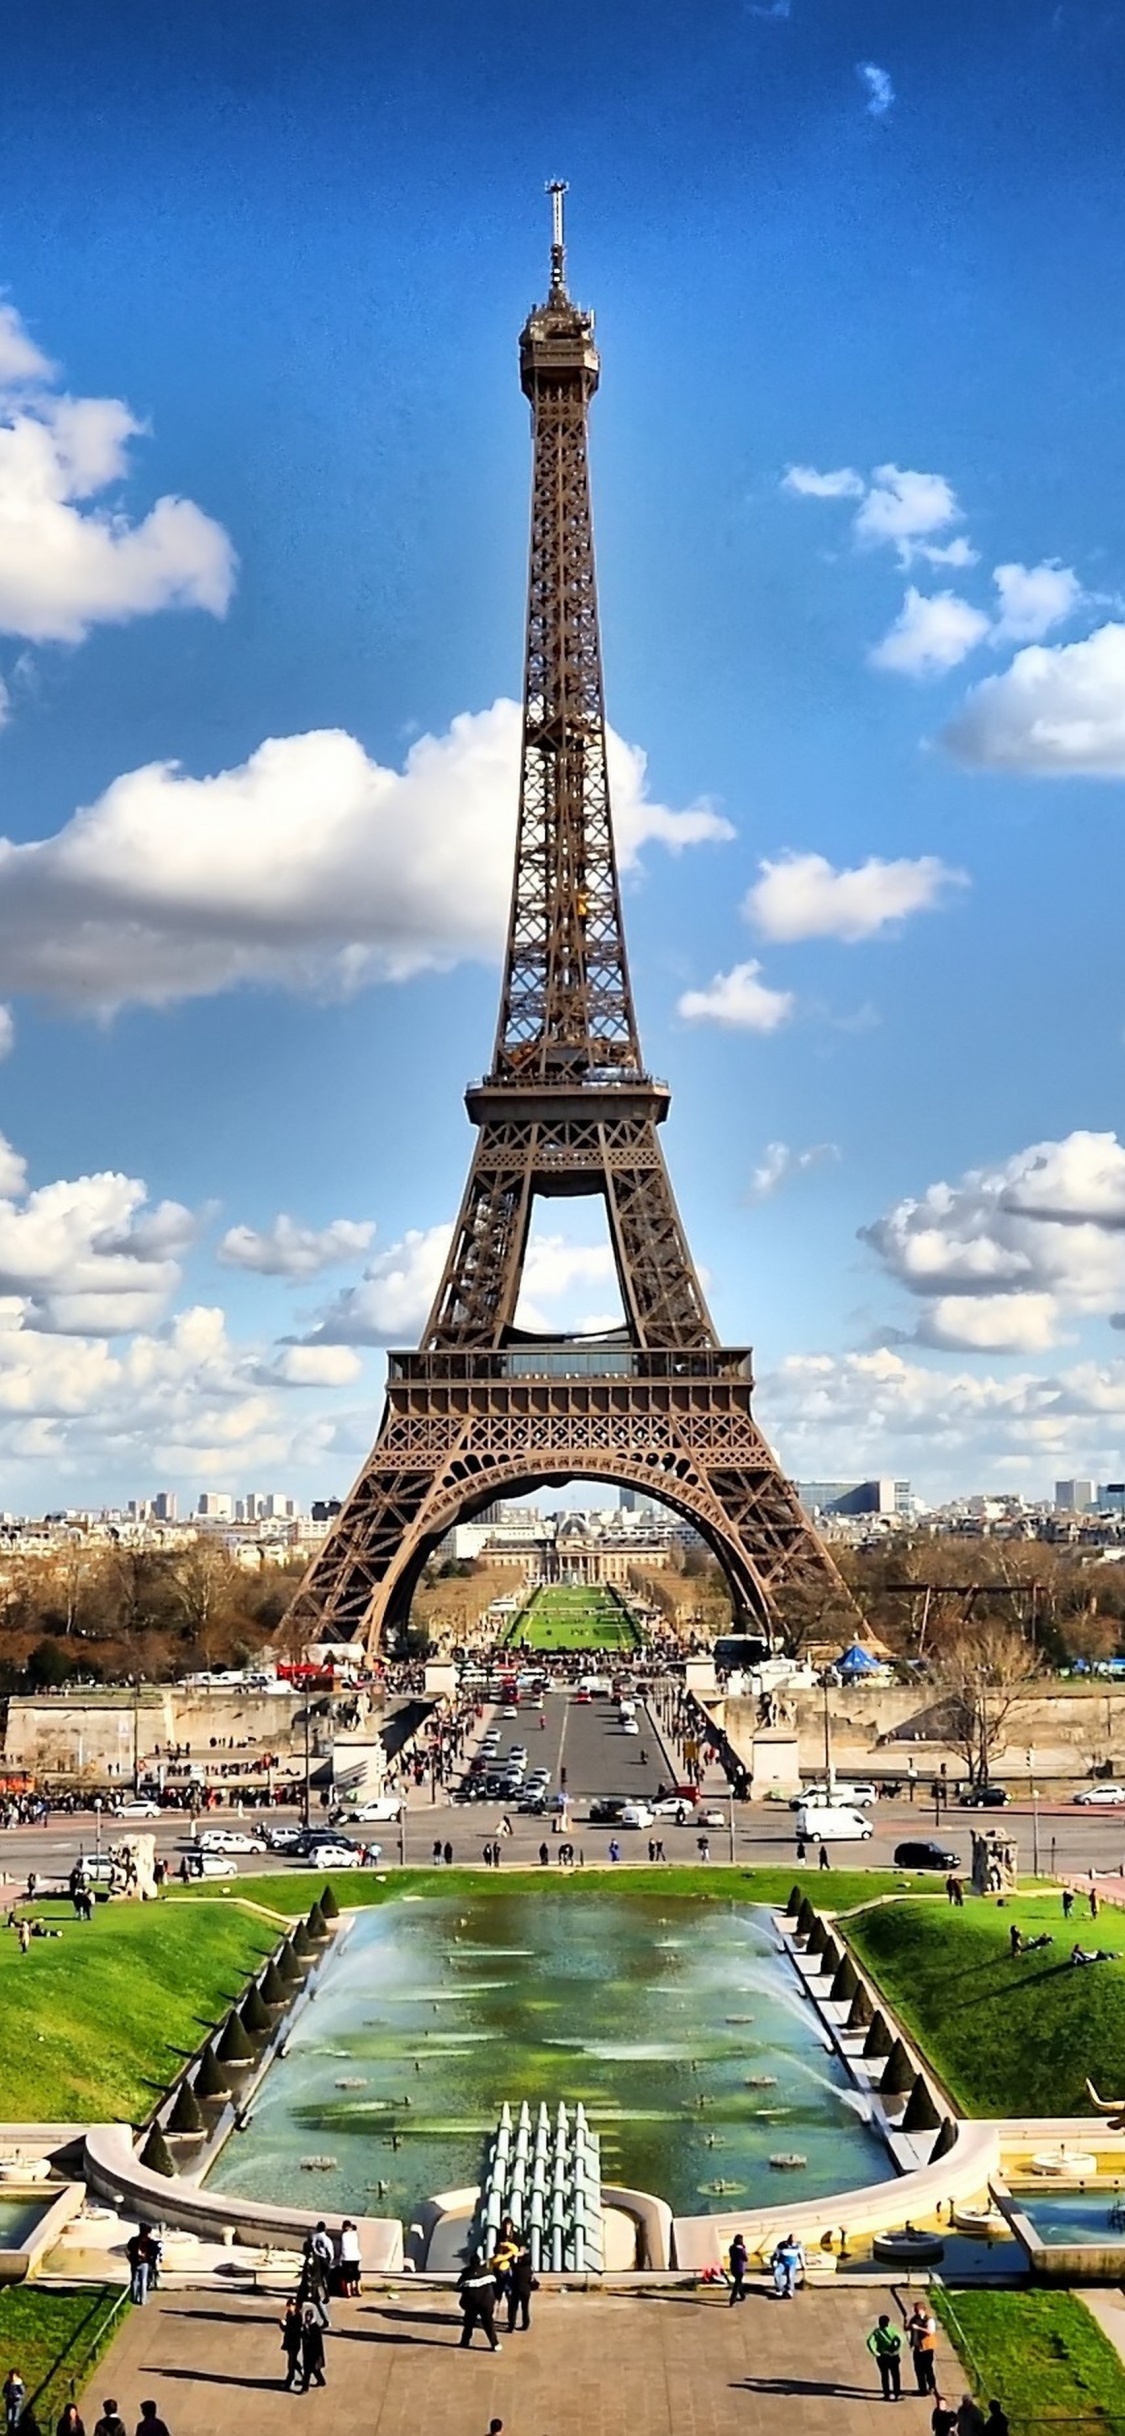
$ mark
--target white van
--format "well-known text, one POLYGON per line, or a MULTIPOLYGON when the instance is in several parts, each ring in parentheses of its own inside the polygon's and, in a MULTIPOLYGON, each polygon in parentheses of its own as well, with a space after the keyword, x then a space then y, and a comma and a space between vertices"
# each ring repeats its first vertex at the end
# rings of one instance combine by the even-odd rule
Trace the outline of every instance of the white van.
POLYGON ((843 1804, 803 1807, 797 1815, 796 1831, 798 1839, 810 1842, 823 1843, 870 1839, 873 1833, 872 1822, 857 1809, 843 1804))

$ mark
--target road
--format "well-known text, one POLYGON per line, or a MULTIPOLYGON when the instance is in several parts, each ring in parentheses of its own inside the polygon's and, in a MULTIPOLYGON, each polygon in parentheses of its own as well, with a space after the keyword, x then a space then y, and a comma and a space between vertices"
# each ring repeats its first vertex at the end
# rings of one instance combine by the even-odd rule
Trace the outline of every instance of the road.
MULTIPOLYGON (((517 1720, 487 1710, 478 1732, 497 1724, 503 1751, 516 1741, 526 1745, 531 1766, 547 1765, 556 1791, 563 1767, 572 1804, 570 1834, 589 1864, 602 1859, 615 1832, 625 1860, 645 1860, 648 1834, 588 1824, 589 1797, 609 1793, 642 1800, 679 1773, 650 1712, 638 1707, 639 1737, 622 1734, 613 1702, 601 1698, 586 1705, 562 1690, 546 1696, 542 1727, 536 1711, 522 1705, 517 1720)), ((1021 1873, 1032 1874, 1036 1828, 1030 1800, 1013 1801, 1004 1811, 976 1815, 952 1806, 935 1829, 934 1807, 919 1790, 912 1806, 906 1798, 876 1802, 869 1810, 874 1832, 870 1842, 831 1847, 835 1865, 890 1866, 896 1844, 908 1838, 937 1837, 968 1869, 973 1824, 1001 1825, 1017 1844, 1021 1873)), ((513 1834, 502 1843, 504 1864, 535 1862, 541 1842, 557 1846, 548 1821, 521 1815, 511 1804, 452 1802, 442 1789, 432 1802, 428 1785, 411 1793, 405 1825, 406 1860, 416 1865, 431 1861, 434 1843, 451 1843, 456 1862, 479 1862, 504 1813, 512 1820, 513 1834)), ((1053 1799, 1037 1805, 1040 1870, 1119 1872, 1125 1862, 1125 1812, 1083 1810, 1053 1799)), ((42 1877, 66 1873, 81 1848, 94 1849, 94 1820, 85 1813, 37 1828, 14 1827, 0 1833, 0 1871, 18 1889, 33 1869, 42 1877)), ((794 1814, 778 1805, 735 1805, 735 1857, 742 1864, 796 1866, 794 1814)), ((662 1822, 659 1827, 668 1861, 697 1861, 699 1827, 662 1822)), ((157 1848, 174 1866, 188 1838, 183 1814, 171 1813, 153 1825, 157 1848)), ((231 1874, 269 1872, 289 1865, 272 1855, 231 1856, 231 1874)), ((722 1776, 713 1769, 705 1784, 705 1802, 729 1821, 730 1805, 722 1776)), ((388 1864, 400 1858, 400 1831, 394 1825, 369 1828, 388 1864)), ((220 1811, 206 1823, 254 1831, 257 1815, 220 1811)), ((709 1830, 711 1856, 716 1862, 730 1858, 729 1826, 709 1830)), ((101 1837, 105 1845, 127 1832, 121 1823, 104 1820, 101 1837)), ((295 1819, 296 1809, 271 1812, 274 1821, 295 1819)))

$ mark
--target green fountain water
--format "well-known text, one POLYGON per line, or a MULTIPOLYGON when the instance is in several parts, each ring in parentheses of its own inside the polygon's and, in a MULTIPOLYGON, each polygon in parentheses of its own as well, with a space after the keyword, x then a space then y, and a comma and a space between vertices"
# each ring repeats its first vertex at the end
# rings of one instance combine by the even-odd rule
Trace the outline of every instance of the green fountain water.
POLYGON ((885 2177, 889 2158, 837 2061, 763 1910, 719 1902, 509 1883, 467 1898, 403 1900, 357 1916, 255 2100, 250 2123, 222 2150, 214 2182, 233 2193, 322 2209, 411 2217, 427 2195, 478 2181, 484 2140, 503 2100, 581 2101, 601 2138, 604 2179, 659 2194, 683 2215, 825 2195, 885 2177), (768 2162, 777 2153, 801 2154, 804 2166, 781 2173, 768 2162))

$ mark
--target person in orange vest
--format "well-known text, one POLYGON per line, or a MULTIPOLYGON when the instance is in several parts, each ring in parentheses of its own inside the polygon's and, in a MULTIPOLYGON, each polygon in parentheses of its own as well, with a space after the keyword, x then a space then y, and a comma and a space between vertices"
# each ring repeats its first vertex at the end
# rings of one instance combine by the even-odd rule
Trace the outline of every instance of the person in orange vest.
POLYGON ((917 2390, 920 2395, 932 2395, 936 2393, 936 2348, 937 2328, 935 2319, 918 2299, 906 2323, 906 2333, 912 2354, 917 2390))

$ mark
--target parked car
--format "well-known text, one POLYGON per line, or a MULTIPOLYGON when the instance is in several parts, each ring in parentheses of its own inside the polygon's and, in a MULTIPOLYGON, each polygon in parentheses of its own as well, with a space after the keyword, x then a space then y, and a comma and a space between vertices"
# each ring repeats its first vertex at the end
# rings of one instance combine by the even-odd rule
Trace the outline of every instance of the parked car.
POLYGON ((1125 1784, 1104 1781, 1078 1791, 1073 1797, 1075 1803, 1082 1806, 1119 1806, 1125 1803, 1125 1784))
POLYGON ((157 1820, 161 1815, 161 1805, 154 1800, 143 1798, 136 1798, 123 1803, 115 1814, 117 1818, 128 1821, 157 1820))
POLYGON ((205 1829, 198 1838, 198 1848, 204 1852, 233 1853, 264 1853, 268 1848, 264 1838, 250 1835, 241 1831, 221 1828, 205 1829))
POLYGON ((863 1841, 871 1838, 873 1831, 871 1822, 855 1807, 842 1804, 813 1805, 798 1812, 796 1830, 798 1838, 806 1842, 822 1843, 855 1840, 863 1841))
POLYGON ((629 1802, 624 1805, 619 1814, 616 1824, 623 1828, 637 1829, 643 1831, 655 1824, 653 1812, 645 1802, 629 1802))
POLYGON ((916 1871, 932 1870, 946 1872, 958 1870, 962 1867, 960 1855, 932 1839, 904 1841, 895 1848, 894 1864, 897 1868, 916 1871))
POLYGON ((639 1736, 641 1729, 635 1716, 629 1716, 622 1721, 619 1730, 623 1735, 635 1737, 639 1736))
POLYGON ((588 1815, 590 1824, 613 1824, 620 1823, 622 1811, 629 1806, 628 1797, 621 1795, 596 1797, 590 1803, 588 1815))
POLYGON ((998 1784, 985 1784, 967 1788, 958 1795, 959 1806, 970 1808, 998 1808, 1006 1806, 1009 1800, 1008 1788, 998 1784))
MULTIPOLYGON (((306 1857, 308 1867, 327 1870, 342 1870, 359 1868, 365 1865, 364 1856, 352 1846, 325 1842, 312 1847, 306 1857)), ((372 1861, 377 1861, 381 1856, 381 1847, 371 1846, 367 1857, 372 1861)))
POLYGON ((817 1806, 836 1806, 863 1807, 877 1799, 877 1790, 873 1782, 837 1782, 834 1786, 811 1785, 789 1800, 789 1808, 796 1810, 817 1806))
POLYGON ((712 1807, 698 1811, 695 1815, 695 1824, 702 1827, 711 1828, 723 1828, 727 1826, 728 1821, 726 1813, 720 1809, 712 1807))

